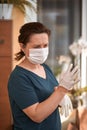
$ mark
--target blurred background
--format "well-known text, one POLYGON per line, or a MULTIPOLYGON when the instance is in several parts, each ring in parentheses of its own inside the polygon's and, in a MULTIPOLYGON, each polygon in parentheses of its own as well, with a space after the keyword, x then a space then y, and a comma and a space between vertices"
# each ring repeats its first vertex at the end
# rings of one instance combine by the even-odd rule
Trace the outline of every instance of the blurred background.
MULTIPOLYGON (((10 73, 17 63, 14 59, 14 57, 15 53, 19 51, 18 37, 20 28, 23 24, 28 22, 37 21, 41 22, 49 28, 51 29, 50 46, 50 52, 48 58, 46 62, 51 68, 53 72, 57 79, 58 79, 61 72, 66 70, 70 63, 73 63, 74 67, 77 64, 80 68, 80 73, 81 79, 80 83, 77 84, 71 92, 69 96, 71 98, 74 109, 78 109, 80 110, 79 117, 80 118, 82 113, 86 110, 87 106, 87 0, 0 0, 0 130, 12 130, 12 126, 13 124, 11 114, 11 112, 8 99, 7 87, 7 83, 9 76, 10 73)), ((69 117, 65 118, 61 116, 62 126, 62 130, 70 130, 72 129, 68 129, 69 120, 72 119, 74 120, 74 112, 70 113, 69 117)), ((86 130, 87 128, 86 123, 84 123, 85 128, 83 129, 86 130)), ((80 130, 82 130, 83 127, 81 126, 80 130)))

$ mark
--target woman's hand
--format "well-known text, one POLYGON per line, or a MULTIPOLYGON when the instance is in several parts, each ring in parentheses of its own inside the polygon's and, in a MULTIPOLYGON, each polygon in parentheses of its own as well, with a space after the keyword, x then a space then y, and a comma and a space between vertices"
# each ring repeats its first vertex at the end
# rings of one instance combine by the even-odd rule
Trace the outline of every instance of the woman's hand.
POLYGON ((64 115, 66 117, 70 114, 73 109, 73 106, 71 100, 68 95, 65 95, 64 97, 59 104, 61 106, 60 111, 61 115, 64 115))
POLYGON ((61 73, 59 80, 59 86, 61 86, 67 89, 67 90, 71 90, 74 85, 80 81, 79 73, 79 69, 78 66, 77 66, 72 69, 72 63, 67 70, 66 72, 61 73))

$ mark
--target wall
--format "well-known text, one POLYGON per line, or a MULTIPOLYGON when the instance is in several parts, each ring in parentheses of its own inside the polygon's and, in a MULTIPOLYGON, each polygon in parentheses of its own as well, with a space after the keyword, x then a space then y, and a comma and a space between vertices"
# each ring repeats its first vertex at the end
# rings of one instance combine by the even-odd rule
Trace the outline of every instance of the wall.
POLYGON ((0 20, 0 130, 11 130, 12 126, 12 121, 10 108, 8 94, 7 86, 9 75, 11 71, 11 66, 12 68, 11 64, 12 54, 12 36, 11 38, 12 34, 12 20, 0 20))
MULTIPOLYGON (((22 13, 21 13, 19 9, 15 8, 13 8, 12 16, 13 24, 13 36, 12 40, 13 38, 12 43, 12 68, 14 68, 16 64, 20 63, 18 61, 17 63, 14 59, 15 52, 16 54, 20 49, 18 41, 19 30, 21 26, 25 23, 35 21, 37 21, 37 14, 33 9, 29 9, 29 7, 25 6, 26 11, 26 15, 25 15, 22 13)), ((37 0, 34 1, 36 2, 31 2, 32 4, 35 8, 37 11, 36 7, 37 9, 37 1, 36 3, 37 0)))
POLYGON ((14 68, 17 63, 16 62, 14 59, 15 52, 16 54, 20 49, 18 41, 19 30, 20 28, 24 23, 24 16, 20 11, 19 9, 15 8, 13 8, 12 16, 13 24, 13 28, 12 41, 12 68, 14 68))

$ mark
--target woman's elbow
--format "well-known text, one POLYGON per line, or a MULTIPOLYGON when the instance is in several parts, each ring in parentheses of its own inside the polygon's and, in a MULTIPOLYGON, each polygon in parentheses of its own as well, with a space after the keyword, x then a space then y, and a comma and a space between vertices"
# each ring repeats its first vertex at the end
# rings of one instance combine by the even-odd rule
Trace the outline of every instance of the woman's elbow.
POLYGON ((31 117, 31 120, 37 123, 41 123, 44 119, 43 119, 40 117, 31 117))

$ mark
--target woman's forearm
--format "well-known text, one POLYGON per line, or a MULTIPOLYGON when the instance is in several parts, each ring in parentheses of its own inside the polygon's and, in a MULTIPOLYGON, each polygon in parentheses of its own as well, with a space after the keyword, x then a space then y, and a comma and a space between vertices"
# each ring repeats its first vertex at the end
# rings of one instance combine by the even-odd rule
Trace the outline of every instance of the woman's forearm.
POLYGON ((55 112, 55 110, 58 106, 58 105, 64 96, 67 92, 67 90, 62 87, 59 86, 56 90, 56 91, 53 92, 49 98, 44 101, 40 103, 37 103, 29 107, 28 111, 27 112, 30 118, 34 121, 39 123, 49 116, 54 110, 55 112))

